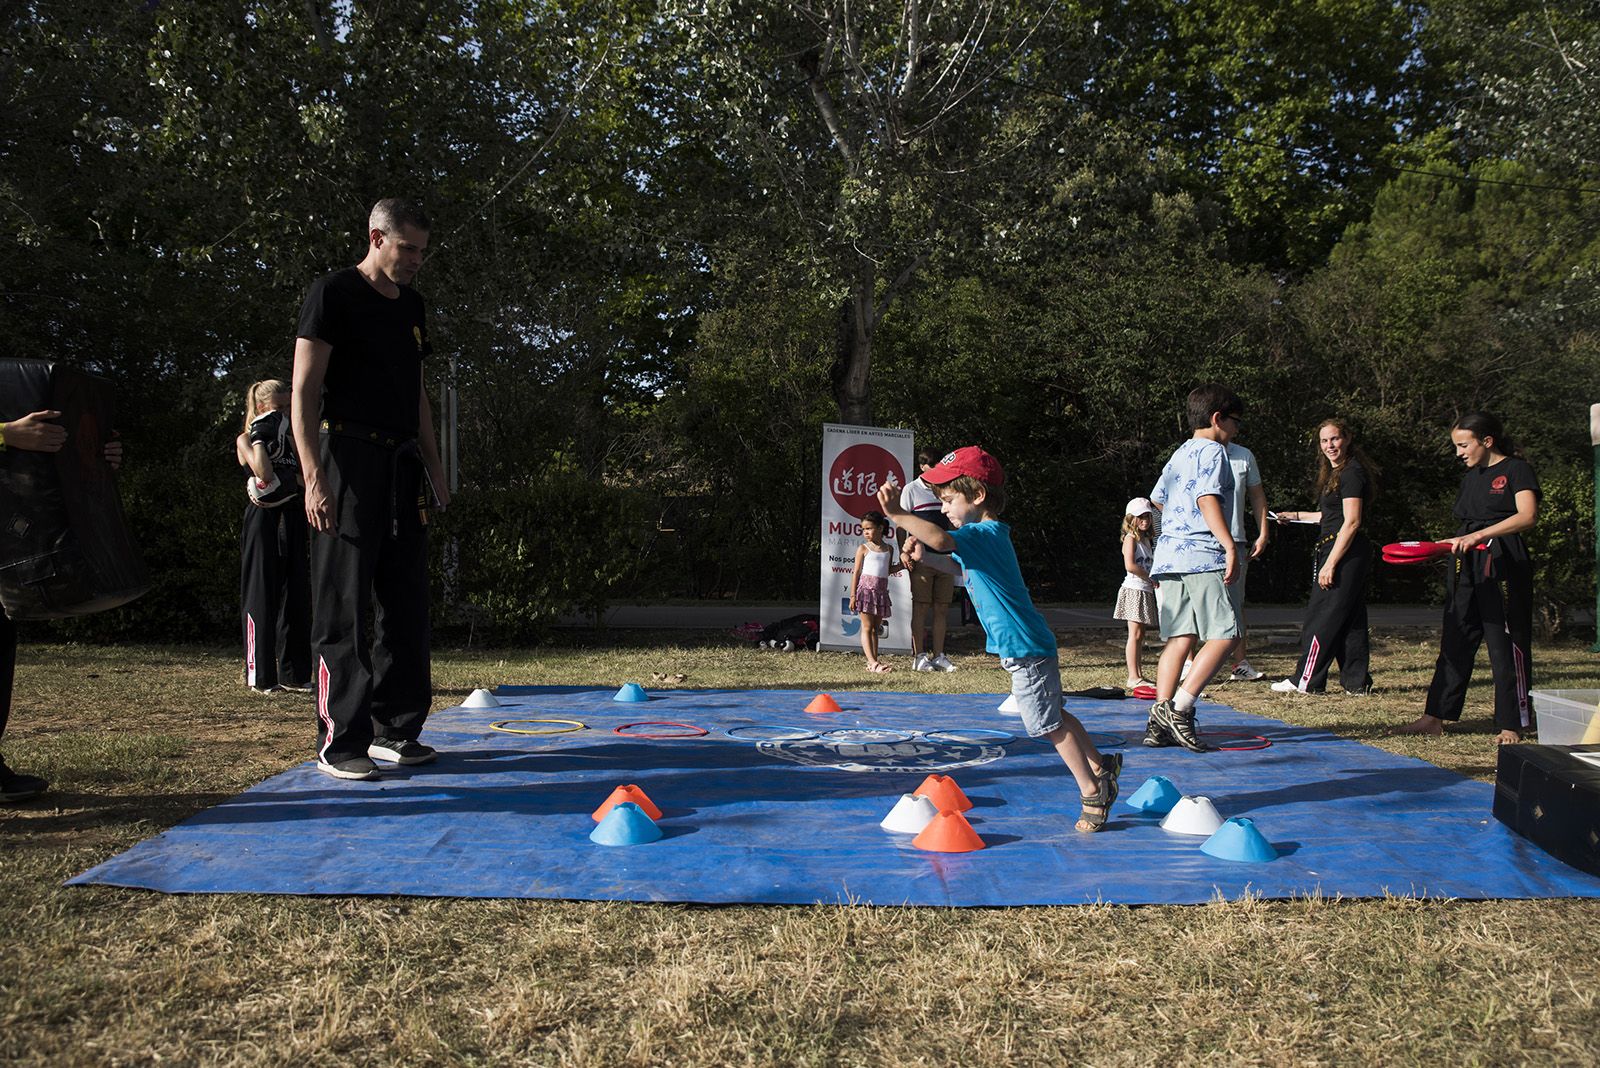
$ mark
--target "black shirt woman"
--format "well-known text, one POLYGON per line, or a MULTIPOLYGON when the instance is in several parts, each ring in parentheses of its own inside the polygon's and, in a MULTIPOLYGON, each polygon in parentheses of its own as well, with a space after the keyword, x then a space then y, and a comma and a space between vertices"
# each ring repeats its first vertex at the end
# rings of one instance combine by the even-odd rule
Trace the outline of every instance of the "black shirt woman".
POLYGON ((1339 662, 1341 684, 1347 693, 1371 693, 1370 650, 1366 597, 1372 562, 1372 547, 1363 527, 1369 503, 1375 494, 1378 469, 1358 447, 1348 425, 1340 419, 1326 419, 1318 426, 1319 470, 1316 482, 1319 510, 1278 512, 1278 522, 1316 522, 1320 526, 1315 558, 1315 580, 1302 629, 1301 652, 1294 675, 1272 685, 1276 692, 1323 693, 1332 662, 1339 662))
POLYGON ((248 390, 244 429, 235 441, 237 460, 251 470, 246 482, 247 498, 241 529, 241 621, 244 642, 245 682, 254 692, 269 693, 282 689, 311 690, 309 555, 307 519, 301 504, 301 475, 289 417, 290 385, 275 378, 254 383, 248 390))
POLYGON ((1399 730, 1403 733, 1441 735, 1446 721, 1459 721, 1479 644, 1487 643, 1494 688, 1494 714, 1498 744, 1516 743, 1533 724, 1530 705, 1533 565, 1523 536, 1536 525, 1541 493, 1533 468, 1520 457, 1497 417, 1482 411, 1469 413, 1456 422, 1450 436, 1457 457, 1467 466, 1453 511, 1458 523, 1456 535, 1448 540, 1452 547, 1440 650, 1423 715, 1399 730))

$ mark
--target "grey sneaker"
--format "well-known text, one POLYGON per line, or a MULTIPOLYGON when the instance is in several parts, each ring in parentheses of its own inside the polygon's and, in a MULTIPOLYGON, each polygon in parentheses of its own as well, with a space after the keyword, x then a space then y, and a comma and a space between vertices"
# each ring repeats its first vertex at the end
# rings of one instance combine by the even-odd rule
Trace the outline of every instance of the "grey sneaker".
POLYGON ((354 780, 370 780, 380 778, 380 773, 375 763, 367 757, 358 756, 333 763, 329 763, 319 759, 317 766, 320 771, 336 778, 354 780))
POLYGON ((957 670, 954 664, 943 654, 940 654, 931 659, 932 669, 941 672, 953 672, 957 670))
POLYGON ((12 803, 31 799, 40 795, 48 788, 48 781, 39 777, 14 771, 7 767, 4 760, 0 757, 0 802, 12 803))
POLYGON ((1168 716, 1172 707, 1172 702, 1168 700, 1153 705, 1150 712, 1146 730, 1142 743, 1145 747, 1156 748, 1167 747, 1179 744, 1166 725, 1168 716))
POLYGON ((368 756, 374 759, 392 762, 403 765, 416 765, 430 762, 437 758, 437 752, 434 748, 413 740, 377 738, 369 745, 368 756))
POLYGON ((1170 701, 1161 703, 1152 710, 1152 719, 1160 718, 1160 722, 1170 736, 1180 745, 1191 752, 1202 753, 1209 751, 1209 747, 1199 739, 1195 721, 1195 714, 1192 708, 1185 712, 1179 712, 1170 701))
POLYGON ((921 653, 916 658, 913 664, 913 670, 919 672, 931 672, 936 670, 933 664, 932 658, 926 653, 921 653))

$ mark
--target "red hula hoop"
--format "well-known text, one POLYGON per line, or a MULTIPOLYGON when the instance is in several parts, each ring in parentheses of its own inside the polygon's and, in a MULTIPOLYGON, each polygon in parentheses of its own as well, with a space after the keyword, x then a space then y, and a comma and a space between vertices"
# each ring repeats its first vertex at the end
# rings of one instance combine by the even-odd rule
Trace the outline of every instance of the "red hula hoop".
POLYGON ((1208 737, 1228 737, 1252 740, 1261 743, 1254 745, 1237 745, 1219 746, 1213 747, 1218 751, 1253 751, 1266 749, 1272 746, 1271 740, 1263 736, 1242 732, 1220 731, 1203 731, 1199 733, 1202 740, 1208 737))
POLYGON ((708 734, 708 730, 693 725, 674 721, 638 721, 617 726, 613 729, 613 733, 620 736, 637 738, 662 740, 667 739, 700 737, 708 734), (689 733, 651 733, 635 732, 629 729, 641 726, 672 727, 682 728, 689 733))

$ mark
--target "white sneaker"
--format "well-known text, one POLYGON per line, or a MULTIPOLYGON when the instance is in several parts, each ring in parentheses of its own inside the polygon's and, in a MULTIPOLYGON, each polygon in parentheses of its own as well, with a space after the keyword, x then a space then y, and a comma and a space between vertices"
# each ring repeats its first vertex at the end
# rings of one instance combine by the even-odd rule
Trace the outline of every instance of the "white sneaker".
POLYGON ((1233 670, 1230 676, 1230 681, 1257 681, 1264 677, 1264 673, 1253 668, 1247 660, 1241 660, 1233 670))
POLYGON ((933 665, 932 658, 926 653, 921 653, 915 659, 913 665, 913 670, 919 672, 931 672, 936 670, 933 665))
POLYGON ((1298 685, 1291 679, 1286 678, 1272 684, 1270 688, 1272 691, 1282 693, 1293 693, 1300 692, 1298 685))
POLYGON ((931 660, 931 669, 941 672, 953 672, 957 670, 954 664, 943 654, 940 654, 931 660))

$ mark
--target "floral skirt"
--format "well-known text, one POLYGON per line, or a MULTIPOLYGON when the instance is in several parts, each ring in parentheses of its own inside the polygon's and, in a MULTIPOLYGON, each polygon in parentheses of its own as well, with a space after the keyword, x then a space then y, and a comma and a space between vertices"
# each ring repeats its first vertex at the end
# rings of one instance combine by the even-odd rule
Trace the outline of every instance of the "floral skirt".
POLYGON ((857 608, 858 612, 871 614, 881 619, 889 619, 891 612, 891 605, 888 588, 888 580, 884 577, 863 575, 858 581, 856 594, 857 608))

